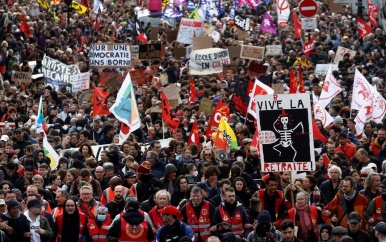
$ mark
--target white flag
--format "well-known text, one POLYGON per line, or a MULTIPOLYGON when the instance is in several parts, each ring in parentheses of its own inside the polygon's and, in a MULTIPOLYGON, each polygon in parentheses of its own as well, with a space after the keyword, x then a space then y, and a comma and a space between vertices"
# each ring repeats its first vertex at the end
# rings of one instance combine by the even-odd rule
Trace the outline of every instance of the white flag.
POLYGON ((373 97, 373 88, 371 85, 361 73, 356 69, 354 79, 352 96, 351 109, 359 110, 363 107, 361 106, 366 106, 371 105, 371 104, 373 97))
POLYGON ((342 88, 341 90, 340 84, 337 81, 333 74, 332 75, 331 64, 329 68, 330 69, 328 69, 319 100, 319 103, 324 109, 336 95, 341 92, 342 88))
POLYGON ((254 85, 250 93, 249 92, 250 99, 247 111, 247 113, 251 114, 255 119, 257 119, 256 108, 256 103, 254 97, 257 95, 263 95, 270 94, 274 94, 274 90, 257 79, 255 79, 254 85))
POLYGON ((287 24, 289 16, 290 16, 290 5, 288 1, 289 0, 278 0, 277 3, 277 7, 278 21, 278 25, 279 27, 283 27, 287 24))
POLYGON ((375 86, 373 86, 373 94, 372 111, 372 115, 371 119, 377 123, 382 123, 382 121, 385 115, 386 111, 386 101, 377 90, 375 86))
POLYGON ((360 135, 363 133, 364 125, 371 120, 372 112, 372 107, 371 103, 363 107, 362 105, 362 107, 357 114, 354 120, 355 124, 356 136, 360 135))
POLYGON ((334 121, 334 119, 329 113, 320 103, 320 100, 319 102, 314 94, 313 96, 313 107, 314 117, 315 119, 319 119, 322 123, 323 127, 327 127, 328 125, 334 121))

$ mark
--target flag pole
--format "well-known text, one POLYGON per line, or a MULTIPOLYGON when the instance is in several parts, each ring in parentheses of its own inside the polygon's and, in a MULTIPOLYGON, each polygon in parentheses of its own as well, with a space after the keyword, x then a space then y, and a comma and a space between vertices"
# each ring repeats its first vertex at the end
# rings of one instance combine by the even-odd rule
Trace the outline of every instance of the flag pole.
POLYGON ((163 139, 165 139, 164 136, 165 135, 164 128, 164 120, 162 123, 162 129, 163 135, 163 139))

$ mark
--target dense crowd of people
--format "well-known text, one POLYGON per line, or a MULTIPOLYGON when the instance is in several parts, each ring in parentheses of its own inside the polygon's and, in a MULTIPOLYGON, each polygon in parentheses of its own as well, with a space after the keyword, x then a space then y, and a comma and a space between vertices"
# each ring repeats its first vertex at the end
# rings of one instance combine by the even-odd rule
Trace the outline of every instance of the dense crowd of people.
MULTIPOLYGON (((371 17, 361 5, 355 14, 350 5, 342 5, 337 13, 327 1, 318 1, 317 28, 296 38, 292 14, 286 24, 278 29, 278 35, 261 31, 262 18, 267 11, 276 22, 278 14, 275 3, 260 0, 253 9, 248 2, 237 6, 231 1, 213 2, 218 14, 207 21, 221 36, 212 46, 224 48, 241 44, 257 46, 282 45, 282 54, 275 56, 266 55, 261 63, 269 67, 266 74, 259 76, 267 84, 282 84, 287 92, 290 85, 290 70, 296 71, 302 65, 304 85, 307 92, 318 98, 322 91, 324 76, 316 74, 316 64, 333 63, 339 46, 355 51, 356 55, 344 54, 333 74, 342 88, 342 92, 335 96, 327 108, 334 120, 327 128, 316 118, 316 123, 320 131, 329 141, 325 144, 315 139, 315 148, 322 150, 315 155, 315 170, 293 180, 291 172, 266 173, 262 171, 258 148, 251 144, 255 127, 245 123, 238 113, 231 112, 228 122, 236 134, 239 148, 229 150, 227 157, 220 157, 211 137, 206 134, 212 116, 200 111, 200 100, 213 100, 213 109, 220 100, 229 105, 236 87, 240 85, 245 89, 252 78, 249 68, 251 61, 237 56, 232 58, 232 66, 223 73, 201 76, 190 76, 187 58, 175 58, 174 50, 185 46, 168 37, 168 33, 179 28, 179 19, 174 19, 177 25, 159 19, 159 27, 143 21, 136 15, 140 4, 135 1, 103 1, 101 11, 97 14, 92 11, 93 2, 81 1, 89 10, 84 14, 68 11, 66 2, 52 3, 8 0, 0 8, 0 72, 1 76, 0 95, 0 242, 145 241, 170 242, 185 241, 231 241, 283 241, 287 242, 326 241, 340 242, 355 241, 386 241, 386 123, 367 122, 361 135, 355 131, 355 116, 358 110, 351 109, 354 72, 358 69, 370 84, 385 98, 385 37, 383 27, 373 27, 372 32, 362 38, 358 38, 357 21, 358 15, 369 23, 371 17), (42 62, 44 54, 67 65, 76 64, 81 72, 90 71, 90 89, 97 87, 110 92, 101 82, 102 72, 126 72, 130 69, 144 69, 145 84, 134 84, 135 96, 142 127, 134 131, 126 141, 120 142, 121 123, 112 115, 95 115, 92 101, 83 97, 85 91, 71 92, 67 88, 48 85, 44 77, 42 62), (144 43, 162 43, 166 48, 161 58, 136 61, 135 65, 126 69, 114 68, 97 69, 88 66, 91 43, 118 43, 139 44, 144 43), (172 109, 172 116, 181 122, 175 131, 168 130, 159 111, 162 88, 177 84, 182 102, 172 109), (43 144, 45 134, 37 129, 39 102, 41 95, 48 142, 60 155, 57 167, 52 167, 53 163, 43 144), (236 12, 251 19, 247 38, 242 38, 232 18, 236 12), (193 123, 197 124, 201 145, 187 144, 193 123), (13 71, 32 72, 32 81, 24 83, 13 79, 13 71), (198 100, 190 103, 190 78, 193 77, 198 100), (309 55, 303 51, 303 43, 314 39, 313 53, 309 55), (158 27, 157 40, 150 40, 152 27, 158 27), (94 154, 96 145, 104 145, 103 150, 94 154), (164 73, 168 81, 160 79, 164 73)), ((182 10, 182 17, 191 18, 196 2, 186 1, 174 9, 182 10)), ((117 96, 118 89, 108 95, 105 105, 109 108, 114 104, 117 96)), ((298 12, 298 3, 290 1, 291 8, 298 12)))

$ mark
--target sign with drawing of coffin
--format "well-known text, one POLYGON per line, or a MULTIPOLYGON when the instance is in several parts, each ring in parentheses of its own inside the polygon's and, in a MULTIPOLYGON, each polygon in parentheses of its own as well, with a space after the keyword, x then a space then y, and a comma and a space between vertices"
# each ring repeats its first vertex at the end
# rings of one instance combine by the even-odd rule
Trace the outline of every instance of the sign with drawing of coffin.
POLYGON ((259 95, 255 96, 256 103, 257 123, 257 127, 259 131, 259 145, 262 164, 261 165, 264 172, 297 171, 310 171, 315 170, 315 165, 313 137, 310 98, 310 94, 287 94, 259 95), (303 149, 307 146, 308 150, 303 149))
POLYGON ((145 84, 144 71, 145 70, 140 69, 136 69, 138 70, 131 70, 130 73, 131 78, 132 82, 138 84, 136 85, 141 85, 145 84))
POLYGON ((180 25, 177 38, 177 42, 187 44, 192 44, 193 42, 193 37, 202 35, 204 23, 204 21, 191 19, 183 18, 182 18, 180 22, 180 25))
POLYGON ((161 57, 162 49, 162 48, 161 44, 147 44, 145 45, 140 45, 139 48, 139 59, 156 59, 161 57))
POLYGON ((78 74, 78 78, 74 80, 73 79, 72 86, 72 92, 77 92, 83 90, 89 89, 90 85, 90 72, 88 72, 84 73, 78 74))
POLYGON ((280 45, 267 45, 266 47, 266 51, 265 56, 279 56, 283 54, 282 51, 282 46, 280 45))
POLYGON ((241 48, 241 52, 240 57, 242 58, 256 60, 263 60, 264 56, 265 47, 252 46, 246 45, 242 45, 241 48))
POLYGON ((206 75, 214 73, 219 73, 223 72, 223 65, 231 63, 227 49, 215 48, 211 48, 207 49, 197 50, 191 52, 189 64, 190 73, 193 75, 206 75))
POLYGON ((90 66, 99 67, 115 67, 113 68, 121 67, 123 68, 131 66, 131 55, 130 46, 126 44, 92 44, 90 47, 90 51, 89 58, 90 56, 89 64, 90 66))
POLYGON ((12 81, 17 81, 21 83, 28 84, 32 82, 32 72, 24 72, 16 71, 12 71, 12 75, 11 77, 12 81))
POLYGON ((353 57, 356 55, 356 51, 351 50, 351 49, 340 46, 339 45, 335 56, 334 63, 335 64, 339 64, 340 61, 343 60, 345 54, 349 54, 351 59, 353 57))
POLYGON ((67 83, 71 83, 77 76, 80 72, 78 65, 67 65, 63 63, 58 60, 56 60, 45 55, 42 62, 42 69, 44 76, 52 80, 55 80, 61 82, 67 83))

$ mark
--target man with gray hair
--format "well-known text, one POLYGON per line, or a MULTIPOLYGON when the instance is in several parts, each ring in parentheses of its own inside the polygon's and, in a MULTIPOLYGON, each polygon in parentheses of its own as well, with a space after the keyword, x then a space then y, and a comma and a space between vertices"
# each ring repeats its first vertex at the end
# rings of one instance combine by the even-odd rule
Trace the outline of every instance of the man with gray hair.
POLYGON ((182 214, 184 223, 192 228, 195 234, 196 241, 201 242, 207 241, 212 234, 209 230, 210 229, 211 219, 214 213, 215 208, 209 201, 205 201, 202 193, 202 189, 197 186, 192 188, 190 195, 190 199, 180 210, 182 214))
POLYGON ((148 151, 146 155, 146 159, 151 165, 151 172, 155 177, 159 179, 163 177, 165 170, 165 163, 160 160, 158 154, 154 151, 148 151))
POLYGON ((164 223, 161 216, 158 212, 159 209, 163 209, 166 206, 170 204, 171 196, 169 192, 165 190, 160 190, 155 194, 155 198, 156 206, 154 206, 148 214, 152 221, 156 230, 157 230, 164 225, 164 223))
POLYGON ((103 206, 101 202, 96 201, 93 197, 93 192, 92 187, 88 186, 82 186, 79 190, 80 196, 79 201, 78 199, 77 205, 80 211, 85 214, 86 218, 89 219, 94 219, 97 215, 97 209, 99 206, 103 206))
POLYGON ((63 213, 63 207, 64 203, 69 197, 69 195, 67 191, 63 189, 59 189, 58 191, 57 189, 55 200, 57 203, 57 207, 52 210, 52 212, 53 220, 55 221, 57 216, 61 213, 63 213))
POLYGON ((338 166, 332 165, 328 170, 328 174, 330 178, 330 179, 323 182, 320 187, 321 192, 323 193, 325 197, 326 203, 329 203, 334 198, 336 194, 339 190, 339 183, 340 185, 342 171, 341 170, 338 166))

